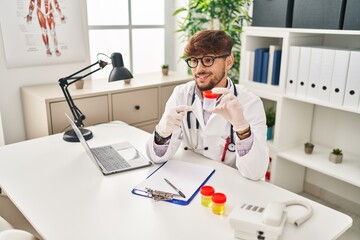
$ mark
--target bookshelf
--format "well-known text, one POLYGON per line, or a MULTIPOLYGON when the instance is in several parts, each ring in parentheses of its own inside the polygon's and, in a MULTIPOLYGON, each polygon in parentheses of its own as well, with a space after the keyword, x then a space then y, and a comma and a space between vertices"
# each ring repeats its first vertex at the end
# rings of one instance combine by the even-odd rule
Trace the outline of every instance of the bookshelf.
POLYGON ((286 91, 287 75, 290 67, 289 62, 290 48, 293 46, 344 49, 360 49, 360 31, 306 29, 259 27, 245 27, 242 36, 242 51, 240 71, 241 73, 239 83, 244 85, 250 90, 262 98, 265 105, 273 105, 276 109, 276 120, 273 139, 269 145, 272 160, 271 171, 271 183, 297 193, 304 191, 304 183, 308 182, 322 189, 332 192, 360 205, 360 150, 359 146, 360 140, 360 108, 351 109, 315 99, 311 99, 304 96, 291 95, 286 91), (249 76, 249 61, 248 52, 260 48, 269 47, 269 45, 280 45, 282 49, 282 55, 279 81, 279 85, 273 85, 255 82, 249 76), (328 155, 333 148, 342 148, 344 155, 344 161, 340 164, 334 164, 328 160, 328 155), (304 153, 304 143, 310 141, 316 145, 312 156, 304 153), (339 191, 339 181, 341 186, 347 186, 339 191), (331 185, 327 178, 331 178, 331 185))

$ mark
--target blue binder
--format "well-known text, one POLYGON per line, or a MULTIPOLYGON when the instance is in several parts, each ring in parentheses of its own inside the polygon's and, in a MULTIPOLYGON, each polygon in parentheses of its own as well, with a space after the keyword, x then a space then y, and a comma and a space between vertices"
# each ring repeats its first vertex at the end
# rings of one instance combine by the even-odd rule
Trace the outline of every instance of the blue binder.
POLYGON ((163 179, 167 179, 181 191, 185 194, 186 198, 180 197, 182 196, 177 196, 170 200, 165 200, 165 201, 176 204, 183 205, 188 205, 197 194, 202 186, 207 182, 214 173, 215 169, 211 167, 203 165, 191 163, 183 161, 175 160, 169 160, 163 164, 159 167, 153 172, 144 180, 135 187, 132 191, 133 194, 150 198, 145 188, 176 194, 178 193, 163 179))
POLYGON ((271 84, 274 85, 279 85, 279 80, 281 64, 281 57, 282 51, 280 50, 275 50, 274 53, 273 67, 272 74, 272 80, 271 84))
POLYGON ((262 76, 262 72, 263 58, 264 52, 269 52, 269 48, 257 48, 259 49, 255 49, 254 72, 253 77, 253 81, 256 82, 261 82, 262 76))

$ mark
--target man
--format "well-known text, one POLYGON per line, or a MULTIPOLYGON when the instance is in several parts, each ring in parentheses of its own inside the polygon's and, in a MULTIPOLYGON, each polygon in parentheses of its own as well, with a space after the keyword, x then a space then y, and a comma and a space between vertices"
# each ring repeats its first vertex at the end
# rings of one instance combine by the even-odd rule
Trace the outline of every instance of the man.
POLYGON ((147 143, 147 153, 150 159, 157 163, 164 162, 172 158, 182 143, 185 150, 191 150, 208 158, 237 168, 244 177, 254 180, 263 178, 267 169, 268 161, 268 150, 266 142, 266 119, 263 106, 260 98, 249 92, 241 85, 234 85, 227 75, 228 70, 233 66, 234 58, 231 52, 233 45, 233 41, 224 31, 216 30, 203 30, 192 36, 185 48, 184 54, 186 58, 186 62, 191 69, 194 80, 175 88, 166 105, 164 113, 152 136, 147 143), (219 102, 214 110, 210 112, 203 110, 203 98, 202 93, 208 90, 219 93, 219 102))

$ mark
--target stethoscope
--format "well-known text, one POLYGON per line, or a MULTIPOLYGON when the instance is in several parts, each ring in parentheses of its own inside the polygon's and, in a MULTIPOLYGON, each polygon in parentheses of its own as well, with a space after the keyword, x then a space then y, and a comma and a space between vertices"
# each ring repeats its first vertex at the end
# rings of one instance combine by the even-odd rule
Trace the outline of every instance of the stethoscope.
MULTIPOLYGON (((235 143, 234 136, 233 125, 231 125, 230 130, 230 134, 225 146, 225 149, 227 146, 227 150, 231 152, 235 152, 235 143)), ((188 111, 187 114, 187 123, 189 131, 190 137, 189 142, 190 140, 190 144, 193 148, 192 151, 193 150, 197 149, 198 145, 198 135, 196 138, 196 143, 194 146, 191 134, 191 115, 192 111, 188 111)), ((195 91, 195 87, 193 91, 191 105, 194 103, 196 94, 195 91)), ((200 125, 200 124, 197 118, 195 118, 196 120, 196 130, 198 130, 200 125)), ((237 90, 235 85, 234 88, 234 94, 237 98, 237 90)), ((185 147, 184 150, 190 150, 188 147, 185 147)), ((208 150, 208 147, 205 147, 204 150, 208 150)))

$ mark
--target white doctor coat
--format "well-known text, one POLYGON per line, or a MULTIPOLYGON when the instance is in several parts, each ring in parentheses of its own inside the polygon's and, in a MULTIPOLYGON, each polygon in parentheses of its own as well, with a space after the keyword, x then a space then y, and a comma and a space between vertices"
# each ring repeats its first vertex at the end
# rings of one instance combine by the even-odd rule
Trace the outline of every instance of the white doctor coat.
MULTIPOLYGON (((154 133, 147 143, 147 155, 153 162, 158 163, 164 162, 172 158, 182 143, 182 147, 200 154, 212 160, 221 162, 221 160, 226 140, 230 135, 231 124, 221 116, 213 113, 205 125, 203 116, 202 101, 196 96, 194 102, 192 100, 196 83, 192 81, 176 87, 166 104, 165 112, 174 107, 180 105, 191 105, 195 108, 190 115, 191 127, 190 129, 187 123, 187 116, 186 114, 179 129, 173 132, 166 152, 162 157, 157 156, 154 150, 154 133), (199 128, 196 127, 196 117, 199 122, 199 128)), ((266 141, 266 133, 267 129, 266 122, 266 118, 262 102, 260 98, 247 90, 244 86, 231 84, 230 92, 233 92, 235 86, 237 90, 237 97, 243 109, 243 113, 251 128, 251 133, 254 138, 252 146, 249 152, 243 156, 239 156, 238 151, 233 152, 227 151, 224 164, 237 168, 244 177, 254 180, 258 180, 264 177, 266 172, 269 160, 268 149, 266 141)), ((235 131, 232 137, 237 138, 235 131)))

